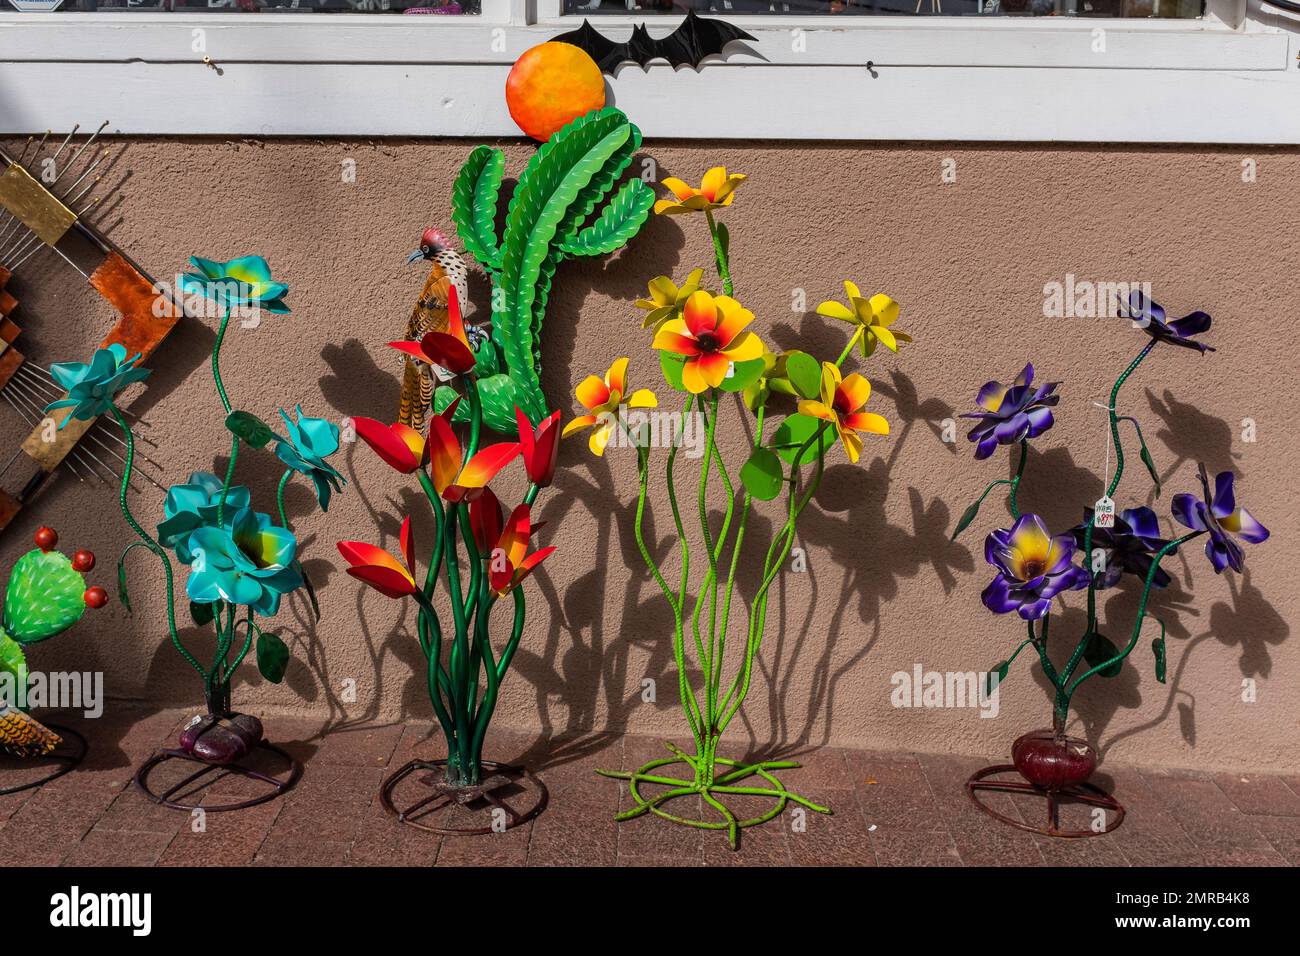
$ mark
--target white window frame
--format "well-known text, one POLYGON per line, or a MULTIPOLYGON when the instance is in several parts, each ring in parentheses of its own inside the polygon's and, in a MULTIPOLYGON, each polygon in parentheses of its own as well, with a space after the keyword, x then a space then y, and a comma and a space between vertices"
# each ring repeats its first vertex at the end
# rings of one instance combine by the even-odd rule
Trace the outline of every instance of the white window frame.
MULTIPOLYGON (((657 63, 644 70, 628 63, 607 84, 612 98, 650 137, 688 139, 1300 144, 1300 18, 1257 0, 1209 0, 1206 16, 1196 20, 844 16, 726 16, 758 38, 750 52, 738 49, 696 71, 657 63)), ((0 13, 0 134, 22 134, 111 120, 112 128, 128 134, 262 136, 518 136, 504 103, 504 78, 520 52, 582 22, 560 14, 562 0, 482 0, 483 14, 475 17, 189 12, 0 13)), ((618 37, 644 19, 657 36, 673 28, 677 17, 588 16, 599 29, 618 37)))

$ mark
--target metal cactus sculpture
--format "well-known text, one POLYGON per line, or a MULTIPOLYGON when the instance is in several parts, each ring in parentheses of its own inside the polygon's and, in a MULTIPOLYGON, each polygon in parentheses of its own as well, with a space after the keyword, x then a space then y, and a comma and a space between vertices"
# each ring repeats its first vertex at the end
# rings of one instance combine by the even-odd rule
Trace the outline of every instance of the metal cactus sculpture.
POLYGON ((27 646, 47 640, 67 630, 80 620, 86 607, 99 608, 107 602, 107 594, 101 586, 87 588, 83 573, 93 569, 96 557, 88 550, 78 550, 71 559, 56 549, 58 537, 53 528, 41 527, 34 538, 38 547, 21 556, 10 572, 6 586, 0 633, 0 748, 21 758, 50 754, 62 742, 59 736, 27 713, 22 705, 28 681, 28 669, 24 650, 27 646))
MULTIPOLYGON (((655 200, 652 189, 638 177, 615 186, 641 143, 641 132, 616 108, 603 108, 583 115, 554 134, 529 161, 511 195, 502 231, 497 230, 499 194, 505 167, 503 151, 486 146, 476 147, 459 172, 453 189, 452 216, 465 249, 486 270, 492 285, 492 337, 476 342, 476 376, 484 423, 499 433, 514 432, 516 405, 537 425, 548 413, 540 385, 540 333, 552 280, 559 263, 570 257, 603 255, 619 249, 641 229, 655 200)), ((435 395, 436 410, 444 410, 457 397, 454 389, 444 386, 435 395)), ((458 412, 457 421, 468 415, 467 406, 458 412)))

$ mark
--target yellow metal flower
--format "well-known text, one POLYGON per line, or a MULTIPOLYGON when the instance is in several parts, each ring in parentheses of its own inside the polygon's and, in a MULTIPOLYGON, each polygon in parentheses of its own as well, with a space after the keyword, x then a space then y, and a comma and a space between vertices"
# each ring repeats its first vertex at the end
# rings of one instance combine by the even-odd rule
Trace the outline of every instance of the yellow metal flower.
POLYGON ((710 169, 704 176, 700 188, 696 189, 673 177, 666 177, 661 183, 674 193, 675 198, 659 200, 654 205, 654 213, 671 215, 710 210, 731 205, 736 188, 747 178, 744 174, 728 174, 725 166, 719 166, 710 169))
POLYGON ((827 421, 835 425, 850 462, 858 462, 863 442, 858 431, 884 435, 890 431, 889 422, 878 414, 862 411, 870 395, 871 389, 869 381, 856 372, 843 379, 837 366, 829 362, 822 362, 822 384, 820 400, 801 400, 797 408, 801 414, 827 421))
POLYGON ((684 284, 680 288, 667 276, 659 276, 648 283, 648 298, 637 300, 635 304, 639 308, 647 311, 642 327, 646 329, 652 328, 657 333, 664 322, 679 315, 690 296, 698 290, 704 269, 696 269, 689 274, 684 284))
POLYGON ((890 328, 897 319, 900 311, 898 303, 886 294, 879 293, 868 298, 863 297, 855 284, 846 280, 844 285, 849 301, 848 305, 832 300, 822 302, 816 309, 816 313, 858 325, 862 355, 868 358, 875 350, 877 343, 881 343, 894 352, 898 351, 899 343, 913 341, 909 335, 890 328))
POLYGON ((657 408, 657 398, 650 389, 639 389, 626 398, 628 357, 621 357, 613 363, 603 380, 595 375, 588 376, 576 389, 576 397, 589 414, 573 418, 565 426, 562 433, 564 437, 588 428, 593 428, 589 441, 590 451, 602 457, 613 429, 618 426, 621 407, 624 403, 631 408, 657 408))

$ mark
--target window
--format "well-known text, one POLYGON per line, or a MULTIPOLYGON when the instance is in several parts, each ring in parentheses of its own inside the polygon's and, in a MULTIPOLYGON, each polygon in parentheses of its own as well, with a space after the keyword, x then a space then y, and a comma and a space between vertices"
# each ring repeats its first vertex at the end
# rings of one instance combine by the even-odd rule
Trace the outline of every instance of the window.
POLYGON ((893 16, 906 15, 963 16, 1063 16, 1182 19, 1201 17, 1204 6, 1203 0, 564 0, 563 12, 567 15, 631 15, 680 14, 691 7, 701 14, 720 16, 741 15, 893 16))
POLYGON ((518 136, 502 95, 507 74, 524 50, 574 29, 584 19, 617 43, 645 20, 653 37, 671 32, 690 3, 703 16, 724 17, 755 37, 694 69, 654 61, 645 69, 629 63, 607 80, 612 101, 632 117, 648 140, 1051 142, 1216 144, 1300 144, 1300 18, 1259 0, 148 0, 63 0, 64 11, 48 15, 3 10, 8 3, 49 4, 54 0, 0 0, 0 135, 38 133, 108 120, 122 133, 164 136, 375 138, 518 136), (462 15, 410 15, 449 7, 454 1, 462 15))
POLYGON ((66 0, 58 10, 66 12, 130 11, 204 13, 214 12, 247 13, 264 11, 282 13, 346 13, 476 15, 480 13, 480 0, 66 0))

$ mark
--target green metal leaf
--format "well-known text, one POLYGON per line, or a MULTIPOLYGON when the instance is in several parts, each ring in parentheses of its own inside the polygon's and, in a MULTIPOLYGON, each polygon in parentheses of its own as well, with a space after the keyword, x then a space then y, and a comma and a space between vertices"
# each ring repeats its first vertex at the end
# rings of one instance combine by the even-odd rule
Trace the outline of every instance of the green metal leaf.
POLYGON ((730 239, 729 230, 725 223, 719 221, 716 224, 716 230, 720 246, 722 247, 723 256, 729 258, 729 251, 730 239))
POLYGON ((1155 659, 1155 674, 1157 681, 1163 684, 1166 682, 1166 658, 1165 625, 1162 620, 1151 615, 1147 615, 1160 624, 1161 630, 1160 636, 1152 640, 1152 649, 1155 659))
POLYGON ((748 361, 732 364, 729 377, 724 378, 719 387, 726 392, 737 392, 742 391, 758 380, 762 375, 765 363, 762 357, 748 361))
MULTIPOLYGON (((795 413, 784 419, 774 433, 771 444, 781 458, 787 462, 794 464, 800 450, 818 431, 824 423, 819 419, 795 413)), ((833 446, 836 437, 834 429, 828 427, 821 431, 820 438, 811 442, 797 463, 801 466, 816 461, 819 455, 823 455, 833 446)))
POLYGON ((786 376, 802 398, 809 399, 819 399, 821 387, 821 365, 811 356, 801 351, 793 351, 786 358, 786 376))
MULTIPOLYGON (((1115 644, 1107 638, 1099 633, 1093 632, 1085 650, 1084 657, 1088 664, 1094 667, 1116 656, 1120 652, 1115 644)), ((1097 672, 1098 676, 1109 678, 1116 677, 1121 672, 1123 663, 1122 658, 1110 666, 1097 672)))
POLYGON ((134 548, 147 548, 146 544, 140 540, 127 545, 119 557, 117 568, 118 594, 119 601, 130 616, 133 612, 128 593, 125 571, 125 559, 134 548))
POLYGON ((61 552, 33 549, 19 558, 11 571, 6 590, 3 614, 3 628, 14 640, 25 645, 45 640, 62 632, 80 620, 85 610, 83 597, 86 587, 84 577, 72 568, 70 559, 61 552))
POLYGON ((459 236, 467 251, 490 273, 499 271, 501 254, 498 245, 495 229, 499 193, 504 173, 504 155, 501 150, 482 145, 472 151, 456 177, 452 193, 452 218, 459 236))
POLYGON ((967 507, 961 516, 955 528, 950 537, 950 541, 955 541, 962 531, 972 523, 979 511, 981 501, 977 500, 967 507))
POLYGON ((271 428, 257 416, 249 412, 238 410, 230 412, 226 419, 226 428, 253 448, 261 448, 268 444, 275 436, 271 428))
POLYGON ((659 351, 659 356, 661 367, 665 380, 670 387, 678 391, 686 391, 683 381, 684 360, 677 357, 671 353, 664 351, 659 351))
POLYGON ((260 672, 268 681, 278 684, 283 680, 289 657, 289 650, 282 640, 272 633, 259 631, 256 646, 257 665, 260 672))
POLYGON ((1161 483, 1158 471, 1145 443, 1140 446, 1140 458, 1147 468, 1155 487, 1155 495, 1159 497, 1161 490, 1161 483))
POLYGON ((985 691, 986 695, 991 695, 994 689, 993 682, 993 676, 996 672, 998 685, 1005 680, 1010 668, 1010 661, 1004 660, 994 665, 986 675, 985 686, 985 691))
POLYGON ((628 242, 642 227, 655 200, 654 192, 641 179, 629 179, 604 208, 599 218, 592 224, 561 243, 560 248, 566 254, 576 256, 593 256, 614 252, 628 242))
POLYGON ((195 624, 200 627, 204 627, 214 619, 215 615, 215 603, 201 603, 190 601, 189 608, 191 617, 195 624))
POLYGON ((784 480, 784 471, 781 461, 776 454, 767 448, 757 447, 740 471, 741 480, 749 494, 756 499, 767 501, 779 496, 784 480))

